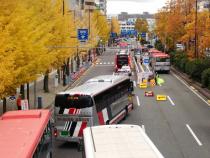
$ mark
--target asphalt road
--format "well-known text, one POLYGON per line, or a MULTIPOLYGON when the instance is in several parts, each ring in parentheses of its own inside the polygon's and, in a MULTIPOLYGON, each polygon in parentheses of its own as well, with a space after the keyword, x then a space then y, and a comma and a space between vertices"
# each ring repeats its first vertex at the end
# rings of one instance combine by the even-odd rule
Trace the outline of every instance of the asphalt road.
MULTIPOLYGON (((160 77, 164 79, 165 83, 161 86, 157 86, 153 88, 141 89, 137 86, 134 92, 136 94, 134 98, 135 108, 129 115, 126 120, 120 123, 125 123, 141 125, 145 130, 148 135, 163 155, 166 158, 210 158, 210 115, 209 106, 195 93, 197 93, 195 89, 186 85, 172 73, 170 74, 160 74, 160 77), (156 101, 156 97, 145 97, 144 92, 151 89, 155 94, 162 94, 167 96, 167 101, 156 101)), ((74 86, 79 85, 89 79, 97 75, 112 74, 114 69, 114 50, 107 50, 99 59, 96 63, 97 64, 89 69, 74 86)), ((78 152, 76 144, 60 142, 54 142, 54 158, 81 158, 82 156, 81 152, 78 152)), ((134 75, 132 79, 136 80, 134 75)))

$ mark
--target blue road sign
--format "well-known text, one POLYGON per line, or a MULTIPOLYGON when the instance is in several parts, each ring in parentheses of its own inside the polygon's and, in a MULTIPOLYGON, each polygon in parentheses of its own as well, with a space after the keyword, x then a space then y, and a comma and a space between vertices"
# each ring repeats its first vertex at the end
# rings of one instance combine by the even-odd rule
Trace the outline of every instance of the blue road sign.
POLYGON ((77 36, 79 41, 87 41, 88 39, 88 29, 78 29, 77 32, 77 36))
POLYGON ((142 32, 141 35, 142 38, 145 38, 146 36, 146 32, 142 32))

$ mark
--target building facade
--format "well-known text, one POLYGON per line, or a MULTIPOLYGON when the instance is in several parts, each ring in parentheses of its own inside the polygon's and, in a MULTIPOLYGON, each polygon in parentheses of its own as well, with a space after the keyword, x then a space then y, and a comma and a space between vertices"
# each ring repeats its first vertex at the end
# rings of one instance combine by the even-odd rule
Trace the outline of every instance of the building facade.
POLYGON ((210 11, 210 0, 198 0, 198 10, 199 12, 206 11, 210 11))

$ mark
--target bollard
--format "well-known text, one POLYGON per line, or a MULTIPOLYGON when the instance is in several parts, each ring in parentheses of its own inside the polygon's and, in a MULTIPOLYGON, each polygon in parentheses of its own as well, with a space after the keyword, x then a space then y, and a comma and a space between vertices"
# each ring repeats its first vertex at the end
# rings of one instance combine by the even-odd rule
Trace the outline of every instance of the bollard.
POLYGON ((38 109, 42 109, 42 97, 40 96, 36 98, 38 99, 38 109))

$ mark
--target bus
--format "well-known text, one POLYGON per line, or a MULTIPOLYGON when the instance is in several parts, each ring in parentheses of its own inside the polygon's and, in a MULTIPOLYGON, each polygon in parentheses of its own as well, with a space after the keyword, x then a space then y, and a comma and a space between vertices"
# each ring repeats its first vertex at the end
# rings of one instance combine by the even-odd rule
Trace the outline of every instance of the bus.
POLYGON ((163 156, 155 145, 151 140, 146 134, 140 126, 136 125, 125 124, 123 125, 108 125, 89 127, 85 129, 84 130, 84 147, 85 157, 88 158, 129 158, 133 157, 138 158, 164 158, 163 156))
POLYGON ((52 158, 52 136, 50 120, 51 114, 49 110, 21 110, 17 111, 11 111, 7 112, 0 117, 0 132, 1 130, 0 139, 0 153, 2 158, 52 158))
POLYGON ((161 52, 157 53, 153 53, 151 56, 151 59, 150 64, 152 68, 153 71, 155 72, 160 71, 164 71, 168 73, 170 73, 170 56, 168 54, 161 52))
POLYGON ((127 114, 133 109, 132 95, 133 87, 133 83, 128 76, 116 75, 101 75, 103 76, 98 76, 89 80, 83 84, 79 86, 69 90, 62 92, 58 93, 55 98, 55 104, 54 115, 55 113, 54 135, 56 140, 60 140, 80 143, 82 139, 83 133, 83 129, 88 126, 110 124, 115 124, 126 118, 127 114))
POLYGON ((129 66, 131 70, 131 63, 132 65, 131 56, 128 49, 123 49, 121 50, 117 53, 116 52, 115 59, 115 72, 117 72, 124 66, 129 66))

